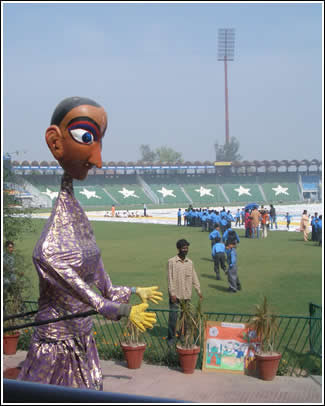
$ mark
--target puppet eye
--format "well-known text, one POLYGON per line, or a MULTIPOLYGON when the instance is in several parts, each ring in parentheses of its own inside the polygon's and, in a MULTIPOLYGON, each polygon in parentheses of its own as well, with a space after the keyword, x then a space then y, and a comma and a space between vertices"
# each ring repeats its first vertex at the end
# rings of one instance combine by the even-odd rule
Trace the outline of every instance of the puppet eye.
POLYGON ((93 143, 94 139, 94 137, 92 133, 84 129, 79 128, 77 129, 70 129, 69 131, 72 137, 79 143, 88 145, 93 143))

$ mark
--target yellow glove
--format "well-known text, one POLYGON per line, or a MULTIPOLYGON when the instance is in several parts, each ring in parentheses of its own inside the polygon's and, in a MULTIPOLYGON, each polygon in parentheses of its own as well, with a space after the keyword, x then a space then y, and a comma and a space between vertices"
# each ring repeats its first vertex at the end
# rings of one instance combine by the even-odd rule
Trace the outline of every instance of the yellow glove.
POLYGON ((153 328, 153 326, 156 322, 156 314, 153 312, 148 312, 144 311, 150 306, 146 303, 141 303, 143 304, 136 305, 131 307, 131 310, 129 316, 130 321, 141 331, 144 332, 146 331, 146 328, 153 328))
POLYGON ((159 301, 163 299, 163 295, 161 292, 157 291, 158 287, 159 286, 155 286, 151 287, 137 287, 136 290, 136 294, 141 298, 144 303, 147 303, 147 300, 149 300, 153 302, 154 303, 158 304, 157 300, 158 301, 159 299, 159 301))

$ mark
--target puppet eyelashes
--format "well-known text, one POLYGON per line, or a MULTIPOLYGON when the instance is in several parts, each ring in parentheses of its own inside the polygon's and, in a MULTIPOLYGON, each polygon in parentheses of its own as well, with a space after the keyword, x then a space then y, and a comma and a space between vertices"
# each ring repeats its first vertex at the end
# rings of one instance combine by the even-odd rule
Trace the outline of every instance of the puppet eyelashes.
POLYGON ((84 144, 89 145, 93 143, 94 139, 94 137, 92 133, 84 129, 78 128, 80 129, 70 129, 69 131, 74 140, 82 144, 84 144))

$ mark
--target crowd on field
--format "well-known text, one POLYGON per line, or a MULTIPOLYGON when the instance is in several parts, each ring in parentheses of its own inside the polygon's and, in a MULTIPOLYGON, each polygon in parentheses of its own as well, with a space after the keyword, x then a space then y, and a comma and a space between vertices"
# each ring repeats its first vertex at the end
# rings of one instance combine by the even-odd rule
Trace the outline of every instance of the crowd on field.
MULTIPOLYGON (((271 203, 269 209, 262 205, 259 209, 257 204, 249 208, 238 208, 234 214, 224 208, 220 210, 205 208, 193 208, 191 205, 183 211, 178 208, 177 219, 177 225, 182 226, 201 227, 202 231, 212 232, 215 228, 219 224, 222 234, 233 225, 235 227, 245 227, 245 238, 266 238, 268 234, 268 229, 278 229, 276 208, 271 203)), ((312 231, 311 236, 307 239, 321 243, 322 237, 322 216, 316 213, 312 216, 307 216, 307 232, 310 226, 312 231)), ((292 216, 288 211, 284 216, 286 223, 286 228, 289 232, 292 216)), ((303 231, 301 225, 299 231, 303 231)))

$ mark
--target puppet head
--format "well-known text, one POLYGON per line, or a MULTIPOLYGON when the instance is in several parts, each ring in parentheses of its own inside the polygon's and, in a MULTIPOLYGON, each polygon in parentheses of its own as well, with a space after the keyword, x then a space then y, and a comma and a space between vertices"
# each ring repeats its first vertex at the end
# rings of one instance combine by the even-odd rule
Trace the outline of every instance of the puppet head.
POLYGON ((102 164, 101 152, 103 139, 107 125, 107 116, 105 110, 98 104, 91 99, 80 97, 70 97, 59 103, 53 113, 50 127, 47 128, 45 136, 47 144, 53 155, 60 165, 72 178, 81 180, 85 179, 90 169, 94 166, 101 168, 102 164))

